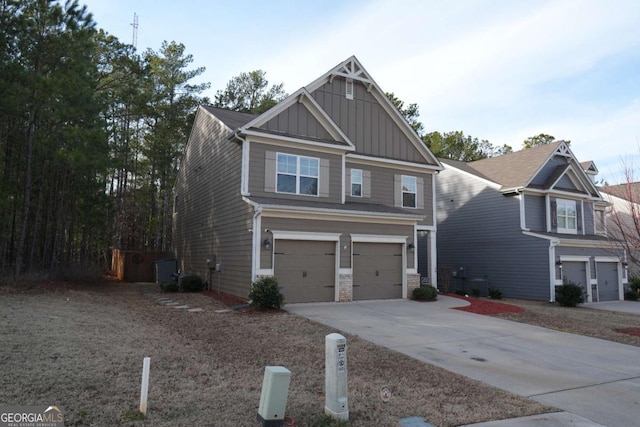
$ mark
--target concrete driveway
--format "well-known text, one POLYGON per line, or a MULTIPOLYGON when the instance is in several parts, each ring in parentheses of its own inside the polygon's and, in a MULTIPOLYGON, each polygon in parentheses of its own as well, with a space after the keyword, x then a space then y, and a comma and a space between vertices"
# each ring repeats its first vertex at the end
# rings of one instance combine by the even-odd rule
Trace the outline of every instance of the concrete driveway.
POLYGON ((407 300, 382 300, 345 303, 323 303, 287 304, 285 309, 331 327, 398 351, 423 361, 580 416, 599 424, 612 427, 637 425, 640 415, 640 348, 556 331, 451 309, 467 303, 462 300, 441 296, 437 302, 423 303, 407 300))

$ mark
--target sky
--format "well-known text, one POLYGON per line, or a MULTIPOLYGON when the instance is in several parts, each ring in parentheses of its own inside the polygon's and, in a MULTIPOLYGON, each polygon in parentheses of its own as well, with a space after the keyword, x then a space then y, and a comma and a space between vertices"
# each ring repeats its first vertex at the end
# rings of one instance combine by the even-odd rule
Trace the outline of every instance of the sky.
POLYGON ((458 130, 498 146, 507 144, 519 151, 525 138, 542 133, 571 141, 571 149, 580 161, 593 160, 600 172, 598 178, 612 184, 624 182, 623 168, 635 165, 640 180, 640 1, 636 0, 319 0, 222 1, 218 0, 79 0, 92 14, 97 25, 123 42, 132 44, 134 12, 138 16, 137 49, 158 51, 163 41, 182 43, 194 59, 192 68, 205 67, 206 71, 193 83, 210 82, 211 88, 203 94, 213 99, 217 90, 224 89, 228 81, 242 72, 263 69, 270 84, 282 83, 289 94, 308 84, 354 54, 383 91, 392 92, 407 104, 417 103, 426 132, 458 130))

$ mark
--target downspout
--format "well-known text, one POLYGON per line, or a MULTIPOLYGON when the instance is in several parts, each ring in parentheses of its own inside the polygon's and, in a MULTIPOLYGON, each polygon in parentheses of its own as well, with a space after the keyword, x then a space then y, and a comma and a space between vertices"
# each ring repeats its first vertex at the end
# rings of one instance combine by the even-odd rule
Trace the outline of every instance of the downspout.
POLYGON ((555 252, 555 248, 559 245, 560 241, 558 240, 550 240, 549 253, 550 280, 550 297, 549 302, 555 302, 555 286, 556 275, 555 252))
POLYGON ((261 221, 262 207, 258 206, 255 210, 252 221, 253 238, 252 251, 252 265, 251 280, 254 281, 257 279, 257 270, 259 266, 260 249, 261 225, 261 221))

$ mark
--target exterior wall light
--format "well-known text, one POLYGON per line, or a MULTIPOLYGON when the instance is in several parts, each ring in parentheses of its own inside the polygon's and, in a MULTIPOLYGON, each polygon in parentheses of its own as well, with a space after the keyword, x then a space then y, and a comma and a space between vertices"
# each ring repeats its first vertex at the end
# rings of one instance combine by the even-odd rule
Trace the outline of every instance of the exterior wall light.
POLYGON ((416 246, 412 243, 408 243, 407 247, 408 251, 412 251, 415 247, 416 246))
POLYGON ((268 238, 264 240, 262 244, 264 249, 266 250, 270 250, 272 245, 270 240, 268 238))

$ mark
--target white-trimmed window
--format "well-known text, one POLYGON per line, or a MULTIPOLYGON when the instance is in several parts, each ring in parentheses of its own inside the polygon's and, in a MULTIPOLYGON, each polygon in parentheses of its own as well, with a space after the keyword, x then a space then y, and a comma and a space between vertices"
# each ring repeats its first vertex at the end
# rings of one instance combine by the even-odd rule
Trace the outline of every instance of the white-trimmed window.
POLYGON ((277 153, 277 180, 276 191, 280 193, 285 193, 318 196, 319 167, 319 159, 315 158, 285 154, 277 153))
POLYGON ((556 207, 557 229, 558 233, 577 234, 577 216, 576 201, 571 200, 556 199, 556 207))
POLYGON ((417 208, 417 178, 413 176, 408 176, 402 175, 402 207, 417 208))
POLYGON ((362 170, 358 169, 351 169, 351 197, 363 197, 363 175, 362 170))

